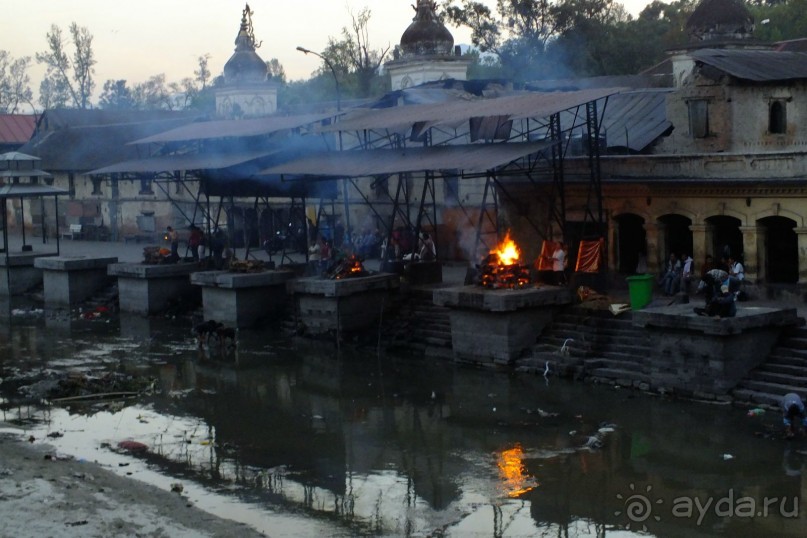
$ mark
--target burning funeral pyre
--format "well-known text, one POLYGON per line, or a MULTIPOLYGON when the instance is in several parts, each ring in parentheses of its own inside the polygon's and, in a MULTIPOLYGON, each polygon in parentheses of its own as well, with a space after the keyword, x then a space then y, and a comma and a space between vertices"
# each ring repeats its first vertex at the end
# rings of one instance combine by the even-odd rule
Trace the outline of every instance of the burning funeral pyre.
POLYGON ((478 279, 478 285, 490 289, 520 289, 530 285, 531 281, 529 266, 521 263, 521 254, 519 249, 511 238, 509 229, 502 242, 489 252, 481 264, 478 279))
POLYGON ((336 264, 327 271, 326 277, 333 280, 338 280, 346 278, 351 278, 367 276, 368 274, 363 265, 361 258, 354 254, 345 258, 336 264))

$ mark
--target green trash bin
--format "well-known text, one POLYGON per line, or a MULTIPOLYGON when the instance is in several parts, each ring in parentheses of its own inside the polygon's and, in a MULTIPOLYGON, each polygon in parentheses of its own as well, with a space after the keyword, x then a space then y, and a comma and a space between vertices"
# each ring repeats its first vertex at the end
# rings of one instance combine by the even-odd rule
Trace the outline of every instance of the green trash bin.
POLYGON ((638 310, 644 307, 651 302, 654 283, 655 279, 651 273, 632 276, 626 278, 628 284, 630 301, 632 310, 638 310))

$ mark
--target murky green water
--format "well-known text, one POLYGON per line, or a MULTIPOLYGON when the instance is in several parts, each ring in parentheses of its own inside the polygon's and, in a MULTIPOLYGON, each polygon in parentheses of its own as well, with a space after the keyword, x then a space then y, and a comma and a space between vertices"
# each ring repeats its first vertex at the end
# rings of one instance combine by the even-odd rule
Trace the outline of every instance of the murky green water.
POLYGON ((138 319, 80 321, 46 316, 11 316, 0 329, 0 366, 7 379, 20 372, 42 369, 129 373, 155 378, 155 393, 123 405, 45 407, 22 401, 2 383, 2 417, 39 439, 57 431, 64 436, 49 440, 58 450, 165 488, 179 481, 193 503, 214 513, 248 523, 273 536, 634 536, 804 536, 807 532, 807 489, 803 477, 805 441, 785 442, 768 434, 779 426, 779 416, 748 417, 744 410, 718 405, 676 401, 611 387, 454 367, 445 361, 376 355, 374 350, 338 352, 330 343, 292 342, 277 335, 241 331, 236 364, 209 359, 199 350, 186 321, 138 319), (147 454, 122 454, 112 449, 126 438, 148 444, 147 454), (601 439, 602 448, 580 448, 601 439))

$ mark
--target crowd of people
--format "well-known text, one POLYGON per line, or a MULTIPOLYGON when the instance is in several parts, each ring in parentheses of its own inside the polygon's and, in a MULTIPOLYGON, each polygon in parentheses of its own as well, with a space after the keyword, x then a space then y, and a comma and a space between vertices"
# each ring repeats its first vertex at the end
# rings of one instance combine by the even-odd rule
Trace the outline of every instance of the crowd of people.
MULTIPOLYGON (((187 245, 188 253, 193 261, 199 263, 208 263, 212 269, 226 268, 233 255, 226 234, 222 229, 218 228, 208 237, 201 228, 192 224, 188 229, 187 245)), ((170 246, 170 253, 164 257, 164 263, 178 263, 182 258, 179 251, 179 244, 180 240, 178 231, 171 226, 167 226, 164 239, 170 246)))
POLYGON ((726 251, 717 264, 711 255, 706 255, 699 274, 694 271, 694 261, 688 253, 683 253, 680 258, 674 252, 670 254, 664 269, 658 282, 660 287, 666 296, 672 296, 682 292, 690 294, 692 282, 698 282, 695 292, 704 296, 705 306, 695 308, 695 312, 699 315, 721 317, 733 317, 736 313, 736 301, 745 297, 742 288, 745 278, 744 268, 741 262, 737 257, 726 251))

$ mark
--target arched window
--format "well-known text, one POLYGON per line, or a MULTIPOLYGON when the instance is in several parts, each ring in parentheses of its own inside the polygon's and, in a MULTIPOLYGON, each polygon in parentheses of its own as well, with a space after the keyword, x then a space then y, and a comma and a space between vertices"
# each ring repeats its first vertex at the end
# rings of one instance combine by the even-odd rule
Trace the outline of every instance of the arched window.
POLYGON ((771 103, 769 109, 769 133, 774 134, 785 134, 787 126, 786 109, 786 103, 781 100, 776 100, 771 103))

